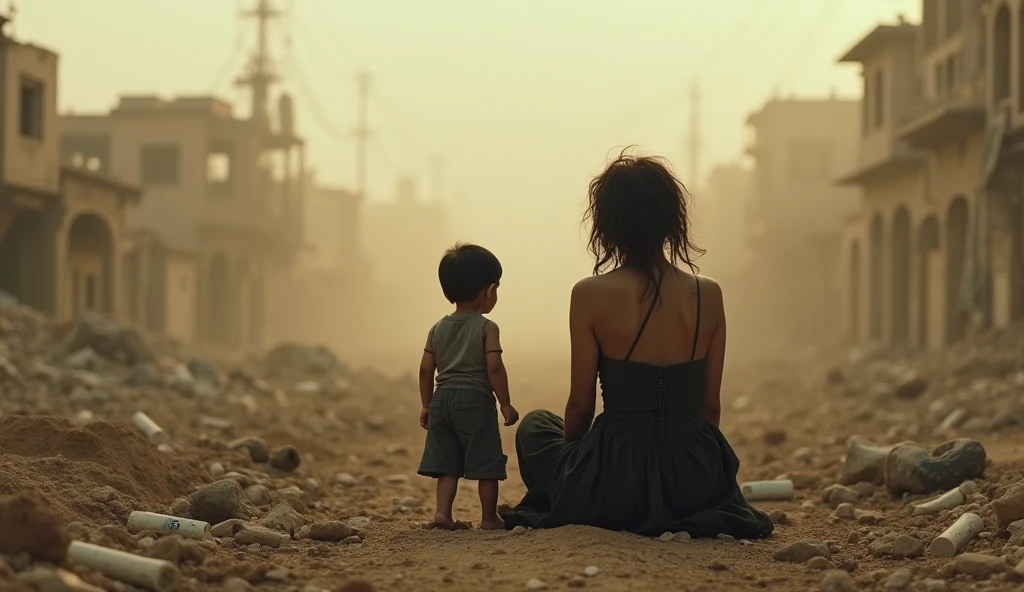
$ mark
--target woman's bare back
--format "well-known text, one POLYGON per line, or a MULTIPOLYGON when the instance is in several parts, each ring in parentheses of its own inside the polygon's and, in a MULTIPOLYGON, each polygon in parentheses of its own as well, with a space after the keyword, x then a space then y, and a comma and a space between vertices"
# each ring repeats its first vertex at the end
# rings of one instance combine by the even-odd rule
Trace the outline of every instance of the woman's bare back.
MULTIPOLYGON (((657 365, 670 365, 703 358, 708 351, 710 342, 721 319, 722 303, 721 289, 711 278, 701 277, 699 283, 693 274, 674 267, 668 267, 660 286, 660 297, 643 332, 632 353, 630 360, 657 365), (698 324, 698 296, 700 300, 700 319, 698 324), (698 336, 694 349, 694 333, 698 336)), ((637 335, 650 306, 654 290, 639 273, 625 267, 605 274, 586 279, 592 304, 592 326, 603 355, 610 358, 621 359, 625 358, 637 335)))

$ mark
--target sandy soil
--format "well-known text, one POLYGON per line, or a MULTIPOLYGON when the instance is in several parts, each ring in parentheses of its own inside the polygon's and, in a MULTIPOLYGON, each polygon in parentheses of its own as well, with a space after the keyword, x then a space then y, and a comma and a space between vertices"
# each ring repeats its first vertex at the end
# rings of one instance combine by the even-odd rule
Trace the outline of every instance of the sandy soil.
MULTIPOLYGON (((857 433, 883 442, 910 439, 933 445, 953 436, 975 437, 985 443, 991 462, 979 484, 991 493, 1019 479, 1024 468, 1024 436, 1018 428, 995 430, 977 422, 941 435, 934 433, 937 402, 949 399, 980 378, 945 373, 943 357, 916 366, 934 385, 922 399, 903 400, 878 392, 879 373, 894 372, 889 361, 850 367, 844 380, 826 381, 828 367, 819 360, 731 368, 724 397, 723 429, 742 460, 741 480, 799 475, 802 486, 793 502, 761 504, 761 510, 784 510, 790 519, 769 539, 755 542, 711 540, 674 543, 580 526, 518 534, 474 530, 452 533, 422 528, 432 514, 433 481, 415 475, 424 435, 418 426, 418 396, 413 382, 368 376, 341 395, 296 394, 256 397, 238 390, 212 401, 157 389, 113 389, 114 397, 104 402, 42 393, 18 403, 21 413, 38 413, 40 405, 52 414, 76 418, 77 424, 52 418, 0 416, 0 494, 34 490, 52 504, 65 521, 78 521, 93 532, 105 525, 122 525, 131 509, 165 512, 172 501, 215 479, 206 472, 214 461, 229 470, 256 471, 272 490, 299 483, 313 490, 306 522, 367 516, 362 544, 344 544, 297 540, 281 549, 253 551, 228 541, 216 545, 203 567, 184 565, 178 590, 221 590, 225 575, 242 575, 261 590, 355 590, 347 581, 364 579, 381 591, 523 591, 530 579, 540 579, 551 589, 564 589, 590 565, 600 573, 585 579, 585 588, 599 590, 819 590, 824 573, 771 559, 775 550, 791 541, 812 540, 834 545, 831 564, 851 571, 860 590, 885 589, 885 578, 900 568, 913 570, 911 590, 925 589, 925 579, 942 579, 949 590, 1011 590, 1021 585, 1008 575, 980 581, 950 575, 946 560, 874 558, 862 540, 873 533, 902 532, 929 540, 951 523, 951 518, 909 518, 900 510, 903 503, 880 490, 858 507, 881 513, 882 523, 870 526, 832 519, 833 509, 821 501, 821 489, 836 482, 847 436, 857 433), (227 450, 223 443, 247 434, 262 437, 272 446, 291 444, 303 454, 302 466, 292 475, 255 466, 243 453, 227 450), (136 410, 143 410, 166 428, 178 450, 161 454, 125 423, 136 410), (268 582, 264 573, 276 565, 290 570, 287 582, 268 582), (334 484, 338 473, 351 473, 358 483, 348 486, 334 484), (768 428, 784 430, 784 441, 764 439, 768 428), (117 490, 109 499, 95 492, 103 485, 117 490), (231 426, 215 427, 204 416, 228 420, 231 426), (82 419, 83 409, 95 415, 92 423, 82 419)), ((514 401, 522 413, 540 407, 561 411, 567 374, 553 368, 516 368, 514 401)), ((517 474, 512 429, 502 429, 511 476, 502 489, 501 500, 513 503, 525 492, 517 474)), ((479 522, 475 484, 465 483, 456 504, 457 518, 479 522)), ((1003 554, 1006 540, 987 532, 969 550, 1003 554)), ((118 588, 100 577, 92 580, 113 590, 118 588)), ((1012 389, 1015 405, 1021 393, 1012 389)))

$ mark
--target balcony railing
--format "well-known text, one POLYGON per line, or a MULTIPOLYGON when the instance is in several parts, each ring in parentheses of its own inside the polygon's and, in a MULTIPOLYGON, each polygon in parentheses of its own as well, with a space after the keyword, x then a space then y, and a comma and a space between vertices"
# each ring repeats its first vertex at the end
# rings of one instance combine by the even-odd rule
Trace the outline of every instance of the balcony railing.
POLYGON ((923 118, 945 109, 984 108, 986 99, 986 82, 984 74, 980 73, 968 80, 963 81, 932 99, 919 102, 911 108, 901 123, 905 126, 918 122, 923 118))

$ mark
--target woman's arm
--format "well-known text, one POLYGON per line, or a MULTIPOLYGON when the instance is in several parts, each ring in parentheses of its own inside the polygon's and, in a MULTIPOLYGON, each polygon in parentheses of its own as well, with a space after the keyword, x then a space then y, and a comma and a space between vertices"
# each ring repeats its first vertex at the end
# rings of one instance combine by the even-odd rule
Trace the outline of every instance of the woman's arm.
POLYGON ((593 420, 596 406, 596 386, 598 367, 599 347, 593 329, 593 297, 590 293, 592 287, 588 278, 577 283, 571 293, 569 317, 571 355, 571 369, 570 392, 565 412, 564 439, 569 442, 580 440, 589 430, 593 420))
POLYGON ((706 356, 706 370, 705 391, 702 406, 702 411, 704 419, 716 427, 720 427, 721 413, 721 388, 724 370, 726 343, 726 317, 722 292, 720 286, 712 280, 706 278, 700 285, 707 288, 705 296, 712 306, 713 318, 717 318, 706 356))

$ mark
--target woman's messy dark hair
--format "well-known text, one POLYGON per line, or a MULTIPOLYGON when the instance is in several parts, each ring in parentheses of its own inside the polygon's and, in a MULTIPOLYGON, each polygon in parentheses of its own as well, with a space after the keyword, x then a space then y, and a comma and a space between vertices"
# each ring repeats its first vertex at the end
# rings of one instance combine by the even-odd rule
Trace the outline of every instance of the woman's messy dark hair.
POLYGON ((627 148, 589 185, 589 204, 583 219, 590 222, 589 250, 595 258, 594 275, 610 267, 626 267, 634 269, 645 277, 649 288, 653 288, 659 262, 666 256, 671 264, 685 263, 696 275, 698 269, 694 260, 706 252, 692 242, 689 235, 690 226, 688 203, 691 197, 686 188, 672 173, 666 161, 656 157, 640 157, 627 154, 627 148))

